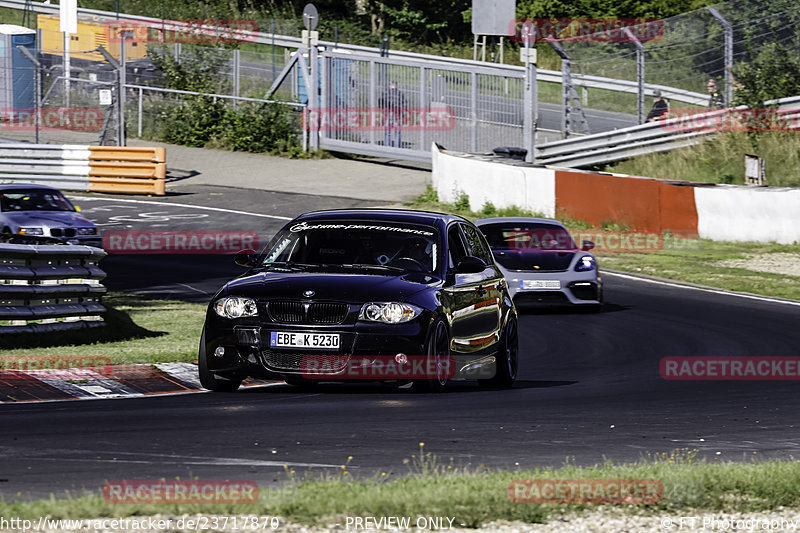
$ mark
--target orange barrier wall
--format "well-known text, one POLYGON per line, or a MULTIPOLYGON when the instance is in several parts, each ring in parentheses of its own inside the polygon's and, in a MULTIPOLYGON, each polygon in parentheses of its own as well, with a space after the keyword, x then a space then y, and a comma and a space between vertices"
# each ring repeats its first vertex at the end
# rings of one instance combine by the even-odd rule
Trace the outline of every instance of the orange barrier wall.
POLYGON ((591 173, 556 170, 556 217, 567 217, 585 221, 598 226, 609 223, 622 224, 639 231, 658 232, 669 230, 687 237, 697 236, 697 213, 694 201, 693 187, 650 178, 625 177, 591 173))

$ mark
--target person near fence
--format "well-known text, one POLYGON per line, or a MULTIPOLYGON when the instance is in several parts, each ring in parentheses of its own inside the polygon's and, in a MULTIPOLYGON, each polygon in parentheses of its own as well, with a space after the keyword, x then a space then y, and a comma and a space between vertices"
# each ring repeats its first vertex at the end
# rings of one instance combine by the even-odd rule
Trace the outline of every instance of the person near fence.
POLYGON ((658 90, 654 92, 654 100, 652 108, 646 118, 646 122, 660 120, 666 116, 669 111, 669 104, 668 100, 662 97, 662 93, 658 90))
POLYGON ((398 88, 396 81, 391 81, 388 87, 381 96, 378 103, 384 114, 385 141, 384 146, 391 146, 402 147, 401 142, 401 135, 402 123, 401 125, 402 114, 406 107, 406 101, 405 96, 402 91, 398 88), (394 133, 394 139, 392 138, 394 133))
POLYGON ((723 109, 725 106, 724 98, 718 89, 716 81, 714 78, 710 78, 707 83, 707 88, 709 95, 709 109, 723 109))

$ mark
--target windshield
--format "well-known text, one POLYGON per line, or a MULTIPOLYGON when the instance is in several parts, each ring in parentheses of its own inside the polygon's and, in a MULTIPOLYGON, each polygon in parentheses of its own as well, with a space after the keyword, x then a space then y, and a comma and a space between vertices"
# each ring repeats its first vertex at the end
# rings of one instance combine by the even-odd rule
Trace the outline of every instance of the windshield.
POLYGON ((73 207, 67 199, 58 191, 42 190, 37 190, 21 190, 7 191, 0 193, 0 209, 3 212, 26 211, 74 211, 73 207))
POLYGON ((515 223, 501 224, 480 225, 481 230, 487 238, 490 246, 493 250, 544 251, 556 251, 575 250, 577 247, 567 230, 562 226, 544 223, 515 223))
POLYGON ((263 266, 283 264, 322 266, 340 266, 346 268, 359 268, 432 273, 439 269, 441 245, 438 232, 432 227, 382 222, 337 220, 333 221, 318 221, 297 223, 282 231, 272 242, 263 259, 263 266))

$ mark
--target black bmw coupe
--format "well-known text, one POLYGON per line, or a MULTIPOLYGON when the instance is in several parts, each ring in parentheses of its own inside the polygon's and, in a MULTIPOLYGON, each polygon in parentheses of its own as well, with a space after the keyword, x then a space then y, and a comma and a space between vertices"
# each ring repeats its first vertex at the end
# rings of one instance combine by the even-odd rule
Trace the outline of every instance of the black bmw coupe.
POLYGON ((291 385, 312 386, 322 381, 361 380, 412 383, 428 391, 441 391, 450 380, 475 379, 483 386, 510 388, 516 379, 518 364, 517 314, 503 276, 483 235, 473 224, 458 216, 406 210, 361 209, 308 212, 296 218, 281 229, 260 254, 249 249, 238 253, 235 261, 249 270, 221 288, 209 303, 198 355, 199 376, 203 386, 214 391, 235 391, 246 377, 286 380, 291 385))

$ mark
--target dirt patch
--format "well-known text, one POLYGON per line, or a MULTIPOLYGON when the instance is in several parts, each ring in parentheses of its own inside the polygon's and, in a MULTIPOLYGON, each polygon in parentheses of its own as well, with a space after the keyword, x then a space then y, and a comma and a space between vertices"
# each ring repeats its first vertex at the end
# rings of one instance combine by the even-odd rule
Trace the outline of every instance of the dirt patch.
POLYGON ((719 261, 716 264, 720 266, 746 269, 759 272, 765 272, 800 277, 800 254, 794 253, 777 252, 772 253, 748 255, 746 259, 735 259, 719 261))

